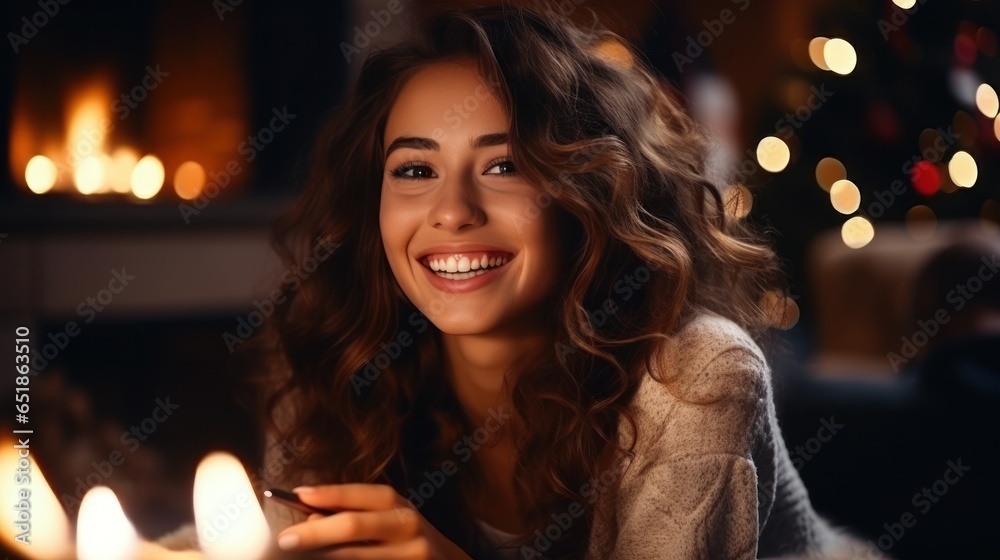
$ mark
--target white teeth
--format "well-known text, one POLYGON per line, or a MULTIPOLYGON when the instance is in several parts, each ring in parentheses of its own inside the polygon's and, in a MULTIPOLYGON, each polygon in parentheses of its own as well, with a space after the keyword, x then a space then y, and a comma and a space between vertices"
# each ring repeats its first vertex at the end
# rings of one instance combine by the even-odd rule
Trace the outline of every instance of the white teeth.
POLYGON ((461 256, 457 259, 453 256, 446 258, 427 261, 429 266, 438 276, 452 280, 462 280, 470 278, 486 273, 490 267, 498 267, 507 263, 510 259, 506 257, 498 257, 488 258, 485 254, 478 258, 470 260, 467 256, 461 256))
POLYGON ((455 280, 461 280, 473 277, 487 272, 489 267, 498 267, 507 263, 510 259, 506 257, 495 257, 489 258, 485 253, 480 257, 472 259, 465 255, 450 256, 445 259, 429 259, 425 261, 430 269, 442 277, 455 280))
POLYGON ((485 269, 481 269, 477 271, 464 272, 460 273, 438 273, 438 277, 439 276, 452 280, 462 280, 470 278, 481 275, 487 272, 485 269))

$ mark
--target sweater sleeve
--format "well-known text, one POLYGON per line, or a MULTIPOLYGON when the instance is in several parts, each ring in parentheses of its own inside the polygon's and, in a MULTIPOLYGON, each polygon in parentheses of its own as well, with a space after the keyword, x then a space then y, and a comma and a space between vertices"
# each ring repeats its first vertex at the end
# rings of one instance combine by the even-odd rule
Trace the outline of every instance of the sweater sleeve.
POLYGON ((674 375, 666 384, 650 379, 641 390, 637 420, 639 431, 635 458, 623 476, 616 506, 617 535, 611 559, 728 559, 751 560, 756 558, 761 513, 758 491, 758 470, 754 463, 755 437, 767 420, 769 382, 767 366, 759 352, 745 344, 710 353, 674 366, 674 375), (683 371, 692 364, 698 368, 683 371))

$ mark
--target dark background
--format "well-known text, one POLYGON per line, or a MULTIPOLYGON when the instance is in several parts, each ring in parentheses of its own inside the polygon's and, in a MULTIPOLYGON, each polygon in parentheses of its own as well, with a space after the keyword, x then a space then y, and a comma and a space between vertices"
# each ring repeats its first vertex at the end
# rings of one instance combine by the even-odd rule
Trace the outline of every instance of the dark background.
MULTIPOLYGON (((998 519, 996 331, 967 336, 972 345, 947 347, 937 362, 914 359, 897 372, 886 356, 917 330, 910 302, 916 274, 938 248, 966 239, 998 240, 1000 148, 992 120, 967 103, 954 81, 963 74, 1000 88, 999 6, 992 2, 928 0, 904 12, 890 2, 773 0, 633 3, 567 0, 560 5, 585 20, 590 8, 641 52, 700 119, 714 126, 739 168, 763 137, 776 134, 779 120, 802 107, 812 86, 834 92, 788 139, 793 159, 780 173, 757 170, 739 177, 753 195, 749 220, 767 232, 786 265, 798 320, 780 333, 787 351, 774 359, 775 387, 784 436, 818 511, 898 558, 996 557, 998 548, 988 531, 998 519), (860 250, 845 249, 838 232, 847 217, 835 211, 815 178, 816 165, 823 157, 837 157, 862 193, 860 214, 875 223, 875 240, 860 250), (963 135, 933 162, 942 172, 941 190, 928 196, 916 191, 903 165, 922 152, 921 134, 951 127, 963 135), (858 52, 858 67, 847 77, 821 70, 809 61, 805 45, 816 36, 847 38, 858 52), (912 497, 933 484, 959 458, 972 469, 924 512, 912 497), (968 190, 949 185, 946 161, 961 148, 978 162, 978 181, 968 190), (906 213, 919 204, 935 214, 933 237, 912 236, 906 213), (881 214, 871 205, 899 179, 906 187, 881 214), (827 441, 817 441, 818 430, 831 419, 845 427, 827 441), (909 511, 917 522, 900 533, 896 524, 909 511), (713 28, 707 47, 687 50, 713 28), (716 23, 727 8, 735 15, 730 23, 716 23), (885 37, 879 22, 899 22, 885 37), (929 372, 950 382, 925 384, 929 372), (678 69, 677 52, 691 57, 678 69)), ((163 132, 173 119, 191 119, 177 100, 198 99, 207 110, 211 131, 239 122, 237 141, 267 126, 275 108, 285 107, 296 117, 205 209, 185 223, 168 169, 164 189, 149 202, 118 194, 82 196, 63 190, 37 195, 26 189, 9 132, 0 135, 0 315, 5 333, 26 324, 39 348, 75 320, 82 328, 31 381, 37 438, 32 452, 59 495, 72 495, 110 452, 122 448, 120 434, 149 417, 158 400, 170 396, 180 407, 104 482, 114 489, 139 530, 151 539, 190 519, 190 487, 197 463, 209 450, 228 449, 250 466, 258 465, 260 450, 222 333, 232 332, 273 276, 266 230, 300 189, 304 155, 320 123, 341 98, 372 44, 348 62, 340 51, 386 2, 244 2, 220 12, 217 3, 195 0, 136 2, 70 0, 15 53, 8 41, 0 50, 0 131, 11 131, 23 99, 30 99, 38 130, 60 126, 66 92, 99 68, 111 69, 123 91, 142 80, 148 66, 168 59, 171 75, 115 131, 145 154, 185 149, 163 132), (105 287, 111 271, 124 266, 138 279, 86 324, 75 306, 105 287)), ((376 36, 375 44, 390 44, 410 18, 450 2, 403 1, 404 10, 376 36)), ((0 8, 3 33, 22 33, 23 20, 41 10, 37 2, 16 0, 0 8)), ((241 157, 233 143, 217 149, 216 162, 241 157)))

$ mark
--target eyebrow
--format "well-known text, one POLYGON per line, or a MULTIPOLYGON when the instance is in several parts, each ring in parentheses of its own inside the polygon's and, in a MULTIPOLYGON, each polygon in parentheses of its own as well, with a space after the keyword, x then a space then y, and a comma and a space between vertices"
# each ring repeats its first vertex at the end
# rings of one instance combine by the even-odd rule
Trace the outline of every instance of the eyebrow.
MULTIPOLYGON (((385 155, 386 160, 393 151, 403 148, 411 148, 421 150, 432 150, 436 151, 440 150, 440 144, 431 138, 405 136, 401 136, 392 141, 386 150, 385 155)), ((492 133, 481 135, 470 142, 471 147, 475 149, 507 144, 509 136, 507 133, 492 133)))

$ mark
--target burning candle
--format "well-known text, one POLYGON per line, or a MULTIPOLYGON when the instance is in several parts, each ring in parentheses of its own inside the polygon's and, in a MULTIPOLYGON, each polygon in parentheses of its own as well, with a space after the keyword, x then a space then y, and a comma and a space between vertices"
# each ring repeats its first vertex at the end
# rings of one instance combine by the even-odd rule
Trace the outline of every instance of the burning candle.
POLYGON ((57 560, 69 558, 72 554, 72 541, 70 535, 70 522, 43 475, 30 456, 22 456, 14 441, 4 438, 0 443, 0 469, 10 475, 4 477, 4 483, 0 485, 0 501, 5 507, 0 508, 0 537, 9 548, 28 558, 35 560, 57 560))
POLYGON ((265 557, 272 545, 272 538, 269 527, 258 502, 251 483, 244 468, 238 459, 227 453, 215 452, 203 459, 196 472, 194 488, 194 510, 200 548, 210 560, 259 560, 265 557))
POLYGON ((117 498, 111 489, 104 486, 96 486, 88 491, 81 502, 77 527, 77 555, 79 560, 135 560, 139 556, 140 538, 122 510, 117 498))

